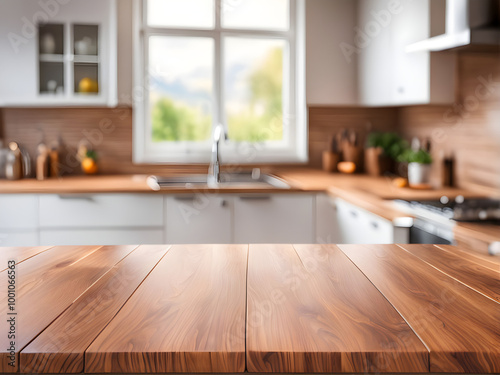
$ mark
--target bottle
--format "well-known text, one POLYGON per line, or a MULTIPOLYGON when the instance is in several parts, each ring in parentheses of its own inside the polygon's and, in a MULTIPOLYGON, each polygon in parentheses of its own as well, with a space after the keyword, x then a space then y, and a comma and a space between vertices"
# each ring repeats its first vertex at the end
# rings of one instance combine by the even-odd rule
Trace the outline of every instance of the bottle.
POLYGON ((23 168, 22 155, 19 146, 16 142, 9 142, 9 152, 7 156, 5 171, 6 178, 10 180, 20 180, 23 176, 23 168))
POLYGON ((3 140, 0 137, 0 179, 2 179, 6 178, 5 174, 7 157, 9 152, 9 150, 8 148, 4 148, 3 140))
POLYGON ((454 173, 455 161, 453 155, 449 155, 443 158, 443 186, 450 187, 454 187, 454 173))
POLYGON ((38 146, 38 154, 36 162, 36 178, 41 181, 46 179, 48 177, 49 167, 49 154, 48 149, 43 143, 38 146))
POLYGON ((60 176, 59 165, 60 167, 59 160, 59 144, 56 142, 54 142, 51 147, 51 149, 49 153, 50 169, 50 177, 54 177, 56 178, 60 176))

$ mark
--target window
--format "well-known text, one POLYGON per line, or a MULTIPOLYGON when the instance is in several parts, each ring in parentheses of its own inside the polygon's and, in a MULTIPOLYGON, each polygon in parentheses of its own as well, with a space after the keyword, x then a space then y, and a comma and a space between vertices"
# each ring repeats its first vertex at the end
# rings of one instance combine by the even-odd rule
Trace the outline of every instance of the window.
POLYGON ((307 139, 304 78, 304 0, 144 0, 136 4, 136 18, 134 36, 134 160, 138 162, 169 163, 208 163, 210 156, 212 131, 218 123, 224 124, 228 139, 221 148, 223 163, 302 162, 307 158, 307 139))

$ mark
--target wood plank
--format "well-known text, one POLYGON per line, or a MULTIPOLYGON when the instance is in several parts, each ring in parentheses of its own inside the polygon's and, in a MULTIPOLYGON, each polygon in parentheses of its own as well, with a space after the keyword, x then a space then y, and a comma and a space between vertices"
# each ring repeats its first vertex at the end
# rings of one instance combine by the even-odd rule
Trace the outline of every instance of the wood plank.
POLYGON ((403 249, 416 256, 420 259, 473 289, 478 292, 500 303, 500 272, 489 269, 478 264, 462 258, 455 254, 443 250, 432 245, 400 245, 403 249))
POLYGON ((500 309, 498 303, 478 293, 419 259, 396 245, 339 245, 340 249, 349 257, 401 314, 430 351, 430 372, 500 373, 500 309))
POLYGON ((454 238, 460 247, 471 250, 473 252, 489 257, 489 247, 491 243, 498 242, 500 241, 500 226, 491 224, 479 223, 473 223, 459 222, 453 229, 454 238))
POLYGON ((173 247, 166 255, 116 316, 85 352, 85 372, 90 373, 146 373, 185 372, 243 372, 245 368, 245 313, 247 246, 239 245, 187 245, 173 247))
MULTIPOLYGON (((56 247, 29 259, 19 264, 16 270, 16 302, 14 311, 7 310, 7 293, 3 293, 0 297, 0 314, 3 318, 0 326, 2 332, 9 332, 10 325, 7 321, 7 317, 12 317, 16 319, 16 330, 15 339, 10 340, 6 334, 0 336, 0 372, 17 372, 19 367, 19 352, 67 308, 87 289, 119 261, 133 250, 134 246, 106 247, 87 247, 56 247), (10 341, 14 341, 14 366, 9 365, 10 361, 10 341), (7 313, 18 314, 11 316, 7 313)), ((7 277, 0 281, 1 289, 7 291, 7 277)))
POLYGON ((247 367, 249 372, 301 373, 306 372, 328 373, 335 372, 428 372, 428 351, 398 313, 368 280, 335 245, 295 245, 296 251, 292 245, 251 245, 249 253, 248 278, 247 367))
POLYGON ((466 250, 462 248, 450 245, 434 245, 441 249, 458 255, 463 258, 481 265, 488 268, 492 269, 492 270, 500 272, 500 257, 496 256, 489 255, 485 255, 478 253, 466 250))
POLYGON ((79 373, 84 372, 84 352, 115 315, 168 250, 170 246, 140 246, 116 265, 82 295, 58 318, 21 352, 20 360, 22 373, 79 373))
POLYGON ((0 248, 0 272, 4 272, 7 268, 7 264, 8 260, 12 260, 16 261, 16 264, 20 263, 36 255, 48 250, 52 248, 51 246, 45 246, 41 247, 8 247, 0 248))

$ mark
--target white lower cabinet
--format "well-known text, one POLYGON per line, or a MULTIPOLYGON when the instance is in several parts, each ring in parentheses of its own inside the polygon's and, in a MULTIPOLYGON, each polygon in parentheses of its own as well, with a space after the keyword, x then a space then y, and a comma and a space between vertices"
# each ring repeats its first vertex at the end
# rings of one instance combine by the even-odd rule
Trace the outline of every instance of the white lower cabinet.
POLYGON ((38 245, 38 228, 39 224, 38 217, 38 196, 25 194, 0 195, 0 246, 34 246, 38 245))
POLYGON ((40 245, 45 246, 80 245, 117 245, 150 244, 163 244, 163 231, 161 228, 155 229, 122 229, 106 228, 104 229, 82 229, 60 230, 52 230, 42 229, 40 233, 40 245))
POLYGON ((117 227, 163 227, 163 199, 162 195, 134 194, 88 194, 83 195, 40 195, 40 227, 45 228, 74 228, 117 227))
POLYGON ((323 194, 258 194, 236 195, 198 194, 190 195, 131 194, 49 195, 0 195, 0 246, 93 245, 158 244, 160 243, 181 244, 282 243, 321 243, 374 244, 407 243, 409 238, 409 228, 401 228, 386 220, 340 199, 323 194))
POLYGON ((391 221, 384 219, 365 210, 351 204, 341 199, 336 199, 338 225, 340 234, 339 243, 346 244, 383 244, 404 243, 408 243, 409 228, 401 228, 394 226, 391 221))
POLYGON ((314 195, 296 194, 257 194, 255 195, 243 195, 235 198, 234 207, 234 243, 314 243, 314 195))
POLYGON ((92 194, 88 195, 40 195, 40 245, 116 245, 139 244, 159 244, 164 242, 163 227, 163 196, 159 195, 137 194, 92 194))
POLYGON ((232 231, 233 205, 233 197, 203 194, 191 195, 165 196, 165 202, 166 221, 165 230, 166 242, 173 244, 231 244, 233 241, 232 231))
POLYGON ((315 225, 316 229, 315 231, 316 237, 314 243, 323 244, 335 244, 340 243, 341 236, 338 219, 335 198, 329 196, 325 194, 318 194, 316 197, 316 216, 315 225))
POLYGON ((38 231, 36 230, 26 230, 4 229, 0 229, 0 247, 23 246, 36 246, 39 244, 38 231))

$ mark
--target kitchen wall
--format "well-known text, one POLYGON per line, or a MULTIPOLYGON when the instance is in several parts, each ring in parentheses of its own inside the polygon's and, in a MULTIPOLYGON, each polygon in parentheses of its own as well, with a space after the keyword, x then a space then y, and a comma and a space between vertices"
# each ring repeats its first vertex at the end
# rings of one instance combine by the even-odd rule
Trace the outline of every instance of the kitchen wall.
POLYGON ((499 195, 500 187, 500 54, 492 53, 483 54, 473 53, 463 53, 458 55, 458 95, 457 102, 448 106, 416 106, 399 109, 399 125, 401 130, 407 137, 416 136, 423 138, 431 138, 434 157, 437 162, 434 166, 434 178, 438 179, 440 174, 439 161, 442 154, 453 155, 456 160, 456 181, 460 187, 478 189, 488 193, 499 195))
POLYGON ((36 154, 37 145, 42 141, 50 146, 54 142, 61 141, 61 170, 64 175, 81 173, 78 162, 75 157, 79 144, 84 143, 98 152, 100 173, 105 174, 136 173, 159 173, 185 171, 203 173, 207 172, 207 167, 195 165, 189 166, 177 166, 133 165, 132 160, 132 109, 128 107, 119 107, 114 109, 102 108, 12 108, 3 110, 5 141, 16 140, 28 150, 33 159, 36 154))
POLYGON ((321 168, 322 162, 322 152, 328 148, 332 136, 344 129, 355 129, 359 140, 360 145, 364 146, 367 133, 372 130, 387 131, 396 131, 398 123, 398 111, 394 108, 371 108, 349 107, 311 107, 309 110, 309 166, 316 168, 321 168))
MULTIPOLYGON (((321 168, 321 152, 327 148, 330 137, 343 128, 356 128, 362 139, 368 130, 368 121, 377 130, 399 129, 406 137, 416 136, 432 139, 435 160, 434 178, 439 179, 439 161, 443 153, 454 154, 456 161, 456 180, 460 187, 479 189, 487 193, 497 194, 500 187, 500 54, 459 54, 458 100, 455 104, 447 106, 416 106, 400 108, 368 108, 312 106, 309 111, 309 129, 310 167, 321 168), (485 82, 494 82, 486 86, 485 82)), ((72 157, 81 139, 93 142, 101 157, 101 173, 164 173, 168 171, 185 171, 206 172, 206 166, 136 166, 132 164, 132 124, 131 107, 114 109, 103 108, 85 109, 0 109, 0 121, 6 141, 18 140, 34 154, 42 136, 39 129, 43 130, 46 142, 50 143, 60 135, 69 152, 63 159, 67 172, 80 173, 72 157)))

